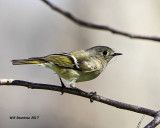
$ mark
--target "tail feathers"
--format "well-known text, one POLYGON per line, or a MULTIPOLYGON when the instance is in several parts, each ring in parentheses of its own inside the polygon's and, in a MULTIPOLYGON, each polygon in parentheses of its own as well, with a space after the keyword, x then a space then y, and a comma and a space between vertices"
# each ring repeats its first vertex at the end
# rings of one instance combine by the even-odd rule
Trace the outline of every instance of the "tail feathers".
POLYGON ((24 59, 16 60, 12 60, 12 64, 14 65, 18 65, 29 64, 38 64, 45 63, 45 61, 41 59, 37 58, 30 58, 28 59, 24 59))

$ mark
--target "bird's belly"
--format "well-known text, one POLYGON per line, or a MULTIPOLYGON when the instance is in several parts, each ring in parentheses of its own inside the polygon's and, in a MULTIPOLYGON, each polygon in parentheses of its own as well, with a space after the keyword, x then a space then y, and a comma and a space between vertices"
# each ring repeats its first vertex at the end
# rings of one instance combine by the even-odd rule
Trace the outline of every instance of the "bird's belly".
POLYGON ((76 82, 80 82, 87 81, 91 80, 99 76, 100 72, 99 71, 89 72, 85 72, 79 71, 79 75, 80 74, 77 80, 76 81, 76 82))
POLYGON ((51 69, 55 72, 56 72, 56 75, 57 73, 60 77, 65 79, 66 80, 71 82, 72 81, 76 81, 76 80, 79 76, 78 72, 75 70, 67 68, 62 67, 52 64, 52 66, 47 66, 49 65, 45 66, 51 69))
POLYGON ((51 69, 62 78, 64 78, 66 80, 71 82, 72 81, 79 82, 88 81, 93 79, 99 76, 100 72, 99 70, 97 71, 90 72, 84 71, 80 71, 72 69, 61 67, 54 64, 50 64, 48 63, 46 64, 40 65, 51 69))

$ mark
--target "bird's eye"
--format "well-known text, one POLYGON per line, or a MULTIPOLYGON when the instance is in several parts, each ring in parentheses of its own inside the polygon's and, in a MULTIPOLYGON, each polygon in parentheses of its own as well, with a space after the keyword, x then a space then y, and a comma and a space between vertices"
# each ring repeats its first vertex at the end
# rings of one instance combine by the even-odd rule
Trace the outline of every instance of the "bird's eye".
POLYGON ((104 51, 102 52, 103 56, 107 55, 107 51, 104 51))

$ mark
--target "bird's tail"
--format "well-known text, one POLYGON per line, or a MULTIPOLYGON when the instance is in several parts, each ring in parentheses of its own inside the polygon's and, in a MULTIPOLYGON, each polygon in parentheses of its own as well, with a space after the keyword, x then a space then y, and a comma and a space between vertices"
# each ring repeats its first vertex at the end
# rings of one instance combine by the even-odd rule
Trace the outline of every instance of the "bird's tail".
POLYGON ((30 59, 25 59, 13 60, 11 61, 13 65, 17 65, 30 64, 40 64, 45 62, 43 59, 39 58, 28 58, 30 59))

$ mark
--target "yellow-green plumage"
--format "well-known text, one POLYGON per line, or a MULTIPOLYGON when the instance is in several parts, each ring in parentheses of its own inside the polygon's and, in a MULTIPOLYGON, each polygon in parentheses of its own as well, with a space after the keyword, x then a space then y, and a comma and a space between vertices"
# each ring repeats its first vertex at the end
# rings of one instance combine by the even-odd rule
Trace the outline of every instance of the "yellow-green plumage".
POLYGON ((16 60, 12 60, 13 65, 32 64, 37 64, 51 69, 59 75, 60 77, 65 79, 70 82, 71 87, 75 87, 75 82, 79 82, 91 80, 97 77, 103 70, 106 66, 109 61, 116 55, 121 55, 116 53, 110 48, 105 46, 95 46, 97 47, 93 47, 84 51, 84 50, 68 53, 56 54, 52 54, 47 56, 41 57, 37 57, 26 59, 16 60))

